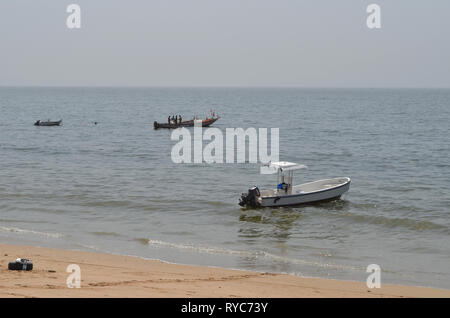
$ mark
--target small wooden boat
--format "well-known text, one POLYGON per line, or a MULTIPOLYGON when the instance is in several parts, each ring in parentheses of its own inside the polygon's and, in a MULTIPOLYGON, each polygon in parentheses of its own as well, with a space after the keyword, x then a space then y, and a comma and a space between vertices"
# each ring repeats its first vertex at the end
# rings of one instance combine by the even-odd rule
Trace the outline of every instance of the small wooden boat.
POLYGON ((351 180, 347 177, 342 177, 320 180, 293 186, 292 183, 294 170, 306 168, 306 166, 290 162, 275 162, 261 168, 261 172, 265 174, 278 172, 277 189, 260 190, 256 187, 249 189, 247 193, 243 193, 239 201, 239 205, 246 207, 272 207, 291 206, 303 204, 307 204, 338 199, 349 190, 351 180))
MULTIPOLYGON (((173 129, 179 128, 182 127, 193 127, 194 125, 194 119, 186 121, 185 121, 178 123, 159 123, 155 121, 154 124, 154 129, 164 128, 173 129)), ((207 118, 204 120, 202 120, 202 125, 203 127, 207 127, 211 125, 215 122, 221 117, 217 116, 213 116, 215 117, 207 118)))
POLYGON ((47 120, 49 121, 43 121, 39 120, 34 123, 35 126, 60 126, 62 122, 62 120, 57 121, 53 121, 47 120))

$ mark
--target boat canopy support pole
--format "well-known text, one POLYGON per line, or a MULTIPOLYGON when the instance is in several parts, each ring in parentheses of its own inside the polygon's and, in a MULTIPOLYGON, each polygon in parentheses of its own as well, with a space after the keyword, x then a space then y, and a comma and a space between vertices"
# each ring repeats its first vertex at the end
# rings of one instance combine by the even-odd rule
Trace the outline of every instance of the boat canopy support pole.
POLYGON ((292 194, 293 176, 293 171, 291 170, 287 171, 287 173, 282 170, 283 169, 278 169, 277 174, 277 185, 284 183, 288 186, 287 191, 288 194, 292 194))

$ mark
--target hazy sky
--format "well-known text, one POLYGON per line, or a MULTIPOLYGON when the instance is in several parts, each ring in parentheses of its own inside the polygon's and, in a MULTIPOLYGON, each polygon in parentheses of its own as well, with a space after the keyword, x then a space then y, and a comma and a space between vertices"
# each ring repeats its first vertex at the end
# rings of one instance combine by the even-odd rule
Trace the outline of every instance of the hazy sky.
POLYGON ((344 0, 151 0, 0 0, 0 86, 28 85, 55 86, 253 86, 351 87, 450 87, 450 0, 421 1, 415 0, 344 0), (372 30, 366 27, 366 7, 374 2, 381 6, 381 30, 372 30), (71 2, 81 6, 81 29, 68 29, 66 8, 71 2))

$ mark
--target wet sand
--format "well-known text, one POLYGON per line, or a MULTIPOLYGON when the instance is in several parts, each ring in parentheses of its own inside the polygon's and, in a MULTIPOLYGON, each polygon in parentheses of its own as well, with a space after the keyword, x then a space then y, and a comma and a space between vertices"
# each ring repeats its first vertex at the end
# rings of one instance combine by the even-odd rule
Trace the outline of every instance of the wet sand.
POLYGON ((365 282, 357 282, 300 277, 291 275, 253 272, 207 267, 170 264, 153 260, 147 260, 135 257, 113 255, 96 253, 0 244, 0 297, 164 297, 265 297, 269 298, 290 297, 450 297, 450 290, 394 285, 382 285, 380 289, 368 289, 365 282), (81 288, 68 288, 66 281, 69 275, 66 271, 69 264, 78 264, 81 270, 81 288), (8 262, 20 257, 32 260, 35 269, 28 272, 8 270, 8 262))

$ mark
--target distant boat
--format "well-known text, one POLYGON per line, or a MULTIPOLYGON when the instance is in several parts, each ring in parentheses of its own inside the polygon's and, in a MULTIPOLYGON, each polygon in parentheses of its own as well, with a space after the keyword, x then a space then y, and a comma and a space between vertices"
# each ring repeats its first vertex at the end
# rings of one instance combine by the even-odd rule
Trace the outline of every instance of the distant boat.
POLYGON ((47 120, 49 121, 43 121, 39 120, 34 123, 35 126, 60 126, 62 122, 62 120, 57 121, 53 121, 47 120))
MULTIPOLYGON (((154 129, 164 128, 173 129, 183 127, 193 127, 194 125, 194 119, 186 121, 184 121, 180 123, 176 123, 176 124, 172 122, 170 124, 168 123, 159 123, 155 121, 154 124, 154 129)), ((213 116, 213 117, 202 120, 202 125, 203 127, 207 127, 214 123, 215 122, 221 117, 217 116, 213 116)))

